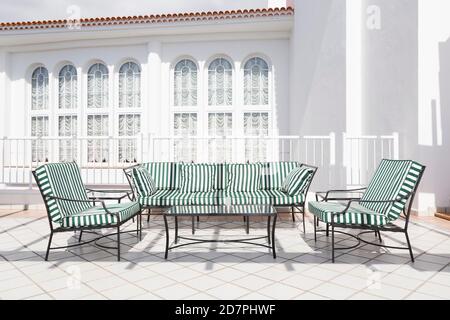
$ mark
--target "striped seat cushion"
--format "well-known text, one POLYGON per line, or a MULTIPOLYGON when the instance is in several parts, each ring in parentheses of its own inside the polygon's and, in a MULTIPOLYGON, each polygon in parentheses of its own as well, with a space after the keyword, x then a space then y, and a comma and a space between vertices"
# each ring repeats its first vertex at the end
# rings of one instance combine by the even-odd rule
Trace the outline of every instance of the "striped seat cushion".
POLYGON ((313 170, 306 167, 299 167, 293 169, 286 177, 280 190, 291 196, 293 196, 299 193, 303 193, 303 192, 307 187, 309 183, 312 176, 313 170))
POLYGON ((140 167, 133 168, 132 173, 133 184, 135 185, 138 195, 144 196, 148 196, 156 192, 156 187, 154 182, 149 172, 144 168, 139 166, 140 167))
POLYGON ((208 192, 213 190, 216 182, 216 166, 208 164, 181 164, 182 180, 181 191, 186 193, 189 192, 208 192))
MULTIPOLYGON (((403 197, 409 197, 410 193, 414 190, 418 181, 420 175, 425 167, 416 162, 408 160, 388 160, 384 159, 381 162, 369 184, 367 189, 363 195, 362 200, 370 200, 374 201, 387 200, 394 200, 403 197)), ((367 203, 361 202, 362 206, 368 209, 385 214, 388 219, 392 221, 397 219, 400 215, 405 206, 407 199, 403 199, 392 203, 367 203)))
POLYGON ((191 201, 192 193, 184 193, 179 190, 157 190, 155 193, 149 196, 138 196, 138 200, 140 204, 147 207, 160 206, 185 205, 190 205, 191 201))
POLYGON ((269 190, 280 189, 288 174, 295 168, 301 167, 299 162, 289 161, 291 162, 268 162, 260 164, 262 168, 261 179, 261 189, 269 190))
POLYGON ((279 206, 288 205, 300 204, 304 202, 304 194, 299 194, 294 196, 290 196, 284 193, 279 190, 256 190, 258 191, 246 192, 228 192, 226 193, 224 201, 227 201, 226 198, 230 198, 231 204, 236 205, 242 205, 259 204, 279 206))
POLYGON ((227 176, 228 182, 227 191, 231 192, 248 191, 255 191, 260 189, 261 171, 261 164, 254 163, 256 164, 228 164, 227 176))
POLYGON ((148 170, 154 182, 157 189, 172 190, 178 189, 180 185, 181 178, 180 169, 181 163, 163 162, 151 162, 142 164, 143 167, 148 170))
POLYGON ((224 203, 224 191, 220 190, 215 190, 217 191, 203 192, 197 192, 191 193, 191 204, 196 205, 223 205, 224 203))
POLYGON ((117 214, 118 217, 106 213, 102 206, 97 206, 89 208, 78 213, 67 216, 62 219, 61 222, 62 227, 68 228, 89 227, 112 225, 128 220, 140 212, 140 207, 138 202, 131 202, 129 203, 116 204, 106 205, 107 209, 112 213, 117 214))
POLYGON ((73 162, 69 163, 58 163, 44 164, 36 169, 36 181, 44 197, 44 200, 48 209, 48 214, 53 222, 60 222, 61 218, 86 210, 94 205, 90 202, 76 202, 60 200, 48 199, 45 196, 51 196, 75 200, 88 200, 87 192, 83 183, 79 169, 76 163, 73 162))
POLYGON ((347 205, 334 202, 319 202, 313 201, 308 203, 309 212, 316 216, 322 221, 326 223, 334 223, 354 225, 383 226, 389 222, 386 216, 364 207, 356 203, 353 204, 345 214, 337 214, 344 211, 347 205))

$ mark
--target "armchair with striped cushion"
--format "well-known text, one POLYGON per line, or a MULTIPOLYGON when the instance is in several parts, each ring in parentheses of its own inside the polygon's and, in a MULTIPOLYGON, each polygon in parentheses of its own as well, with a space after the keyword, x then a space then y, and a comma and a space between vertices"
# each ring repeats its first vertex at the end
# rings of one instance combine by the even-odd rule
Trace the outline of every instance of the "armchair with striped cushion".
POLYGON ((318 222, 322 220, 326 225, 326 234, 328 235, 331 227, 332 245, 332 259, 334 263, 335 250, 343 250, 353 248, 362 242, 388 248, 409 250, 411 259, 414 263, 414 258, 408 234, 408 226, 412 204, 416 192, 425 169, 425 166, 410 160, 391 160, 383 159, 377 169, 367 188, 348 190, 332 190, 322 193, 318 193, 316 198, 322 197, 321 201, 309 202, 309 210, 314 216, 314 229, 315 241, 317 238, 316 234, 318 222), (401 247, 384 245, 381 238, 381 231, 396 232, 404 233, 407 241, 407 247, 401 247), (336 248, 334 238, 335 232, 343 233, 354 237, 358 240, 358 244, 349 248, 336 248), (361 235, 373 231, 381 243, 373 243, 361 238, 361 235), (335 228, 363 229, 361 233, 356 236, 340 231, 335 231, 335 228), (403 212, 404 223, 397 223, 403 212), (339 197, 343 193, 351 193, 351 196, 339 197))
POLYGON ((45 204, 48 216, 51 233, 49 239, 45 259, 47 261, 51 249, 57 249, 68 248, 85 244, 98 240, 98 238, 82 243, 81 240, 83 231, 108 228, 115 228, 117 231, 117 257, 120 262, 120 227, 129 220, 137 216, 137 229, 132 232, 137 232, 137 236, 141 239, 141 218, 140 220, 141 207, 138 202, 132 202, 109 205, 102 201, 89 199, 87 193, 85 186, 82 181, 80 170, 76 163, 73 162, 69 163, 50 163, 39 166, 32 172, 45 204), (66 232, 64 231, 80 231, 78 243, 62 247, 51 247, 51 245, 54 233, 66 232), (99 202, 101 205, 94 205, 99 202))

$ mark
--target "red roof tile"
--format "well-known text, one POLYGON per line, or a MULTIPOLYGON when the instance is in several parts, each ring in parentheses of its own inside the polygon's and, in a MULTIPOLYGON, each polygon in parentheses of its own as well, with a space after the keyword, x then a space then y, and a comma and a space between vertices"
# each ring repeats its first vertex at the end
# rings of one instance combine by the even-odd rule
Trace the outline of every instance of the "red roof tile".
POLYGON ((70 23, 80 23, 80 28, 129 24, 156 23, 170 23, 179 22, 200 21, 230 19, 241 19, 258 17, 277 16, 285 16, 294 14, 294 10, 291 6, 284 8, 269 8, 253 9, 235 10, 181 13, 132 16, 112 17, 83 18, 79 21, 59 20, 30 21, 16 22, 6 22, 0 23, 0 31, 40 29, 55 28, 65 28, 70 23))

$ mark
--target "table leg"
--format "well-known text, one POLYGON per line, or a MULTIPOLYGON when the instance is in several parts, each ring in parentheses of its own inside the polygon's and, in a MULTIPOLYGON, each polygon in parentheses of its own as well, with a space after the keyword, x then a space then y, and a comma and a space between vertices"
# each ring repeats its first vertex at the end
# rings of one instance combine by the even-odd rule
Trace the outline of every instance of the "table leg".
POLYGON ((166 241, 165 254, 165 258, 166 260, 168 256, 169 244, 169 231, 168 227, 167 218, 165 214, 163 216, 164 220, 166 235, 166 241))
POLYGON ((271 216, 268 216, 267 225, 267 234, 268 242, 269 246, 271 244, 270 229, 271 216))
POLYGON ((175 244, 179 243, 178 242, 178 218, 179 217, 175 216, 175 244))
POLYGON ((246 219, 246 233, 249 234, 249 216, 247 216, 246 219))
POLYGON ((275 231, 276 225, 277 215, 275 215, 273 220, 272 229, 272 244, 273 258, 276 259, 275 241, 275 231))
POLYGON ((192 216, 192 235, 196 234, 195 233, 195 223, 194 216, 192 216))

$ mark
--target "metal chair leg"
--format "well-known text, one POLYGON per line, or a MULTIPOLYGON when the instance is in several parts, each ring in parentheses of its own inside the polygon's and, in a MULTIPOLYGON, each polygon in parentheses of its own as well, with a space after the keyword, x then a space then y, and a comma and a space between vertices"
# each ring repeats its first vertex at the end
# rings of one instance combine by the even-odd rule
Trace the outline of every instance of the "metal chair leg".
POLYGON ((302 215, 303 225, 303 233, 306 234, 305 219, 305 214, 303 211, 302 215))
POLYGON ((329 237, 329 225, 327 222, 326 227, 326 236, 329 237))
POLYGON ((78 242, 81 242, 82 238, 83 231, 81 229, 80 232, 78 242))
POLYGON ((117 261, 120 261, 120 226, 117 226, 117 261))
POLYGON ((147 222, 151 221, 150 220, 151 210, 149 207, 147 217, 147 222))
POLYGON ((313 221, 314 227, 314 240, 316 243, 317 239, 317 227, 316 220, 317 218, 314 214, 314 223, 313 221))
MULTIPOLYGON (((332 232, 331 230, 332 234, 332 263, 336 262, 335 261, 335 251, 334 236, 334 227, 332 224, 332 232)), ((328 224, 327 225, 328 227, 328 224)))
POLYGON ((291 210, 292 218, 293 222, 295 222, 295 215, 294 208, 295 207, 291 206, 291 210))
POLYGON ((411 245, 409 237, 407 232, 405 229, 405 234, 407 242, 410 255, 411 259, 411 260, 414 264, 415 261, 411 245))
POLYGON ((45 260, 46 261, 48 261, 48 258, 51 244, 53 236, 53 232, 51 232, 49 239, 46 253, 45 260))

